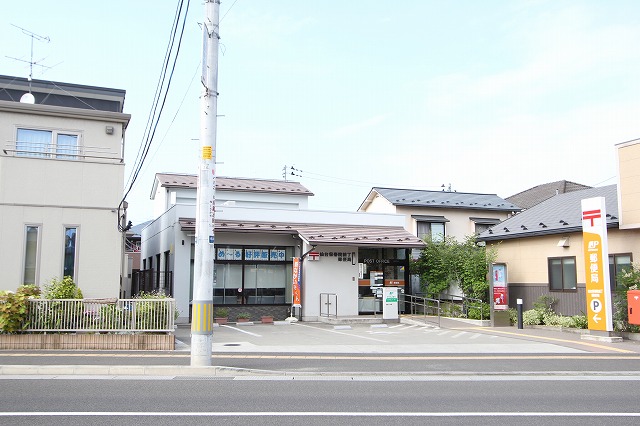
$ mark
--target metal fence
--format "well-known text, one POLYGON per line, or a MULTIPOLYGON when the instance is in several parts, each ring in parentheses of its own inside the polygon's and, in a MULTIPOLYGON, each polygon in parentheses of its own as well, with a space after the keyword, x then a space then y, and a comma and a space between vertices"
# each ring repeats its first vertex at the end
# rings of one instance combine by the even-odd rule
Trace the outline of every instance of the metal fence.
POLYGON ((422 297, 423 296, 407 295, 405 293, 405 299, 410 305, 410 314, 413 316, 422 316, 425 322, 435 318, 439 327, 441 324, 441 316, 442 312, 440 304, 440 300, 422 297))
POLYGON ((29 310, 25 331, 32 332, 80 332, 84 331, 99 332, 174 332, 175 299, 165 298, 161 299, 35 299, 29 300, 29 310))

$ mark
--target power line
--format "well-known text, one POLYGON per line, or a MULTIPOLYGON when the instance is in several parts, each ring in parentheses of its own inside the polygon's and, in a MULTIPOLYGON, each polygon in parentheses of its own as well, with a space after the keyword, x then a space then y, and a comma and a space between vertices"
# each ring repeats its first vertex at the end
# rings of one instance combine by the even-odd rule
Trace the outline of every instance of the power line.
MULTIPOLYGON (((289 175, 306 179, 332 183, 340 185, 353 186, 359 187, 386 186, 378 182, 374 182, 357 180, 338 177, 321 174, 295 168, 296 167, 291 166, 289 175)), ((436 188, 440 189, 444 185, 431 185, 429 186, 423 186, 422 189, 427 188, 436 188)), ((408 188, 413 187, 416 185, 406 185, 402 187, 408 188)))
POLYGON ((166 101, 179 54, 189 8, 190 0, 187 0, 183 15, 184 0, 180 0, 177 6, 172 27, 170 34, 170 39, 162 66, 161 75, 158 82, 152 105, 143 137, 144 143, 140 146, 132 172, 127 182, 128 187, 118 207, 118 227, 122 232, 123 226, 120 222, 120 211, 126 198, 132 189, 142 168, 148 154, 156 132, 166 101), (182 15, 182 23, 176 49, 174 54, 174 46, 182 15), (173 62, 169 73, 169 64, 173 54, 173 62))

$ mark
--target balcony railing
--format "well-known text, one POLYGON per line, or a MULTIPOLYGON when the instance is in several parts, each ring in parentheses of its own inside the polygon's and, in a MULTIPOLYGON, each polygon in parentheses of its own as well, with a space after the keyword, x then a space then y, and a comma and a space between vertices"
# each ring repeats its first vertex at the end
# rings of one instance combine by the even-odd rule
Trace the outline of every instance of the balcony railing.
POLYGON ((161 299, 34 299, 30 299, 29 304, 29 311, 25 331, 30 332, 174 332, 175 299, 167 298, 161 299))
POLYGON ((22 142, 10 141, 5 144, 3 151, 5 155, 17 157, 43 158, 52 159, 77 160, 104 160, 122 162, 121 154, 115 151, 111 148, 105 147, 79 146, 58 145, 48 143, 22 142))

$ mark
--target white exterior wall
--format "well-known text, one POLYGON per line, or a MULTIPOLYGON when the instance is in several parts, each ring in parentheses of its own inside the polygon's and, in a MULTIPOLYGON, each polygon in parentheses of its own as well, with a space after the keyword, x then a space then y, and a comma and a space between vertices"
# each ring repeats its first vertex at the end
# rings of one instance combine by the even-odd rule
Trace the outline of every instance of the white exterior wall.
MULTIPOLYGON (((226 203, 233 206, 240 207, 257 207, 275 209, 281 209, 306 210, 308 207, 308 195, 296 195, 284 193, 280 194, 276 193, 263 193, 242 191, 224 190, 218 190, 216 193, 216 204, 221 206, 226 203)), ((197 192, 195 188, 184 188, 164 187, 157 182, 156 192, 152 195, 153 202, 154 217, 158 217, 161 215, 174 204, 196 204, 196 196, 197 192)))
MULTIPOLYGON (((303 262, 302 297, 302 321, 317 321, 320 315, 320 293, 331 293, 337 295, 337 316, 358 316, 358 266, 357 261, 358 251, 357 247, 318 246, 314 251, 350 252, 355 255, 356 262, 339 262, 337 257, 328 257, 322 256, 316 261, 311 261, 307 259, 303 262)), ((305 246, 305 253, 311 247, 305 246)))
MULTIPOLYGON (((170 250, 174 277, 174 293, 180 313, 179 322, 188 321, 190 297, 190 247, 195 238, 180 230, 179 218, 195 218, 195 205, 176 204, 142 230, 142 259, 154 258, 154 268, 157 268, 155 256, 170 250)), ((340 262, 332 258, 322 258, 318 261, 305 261, 303 268, 303 284, 302 291, 304 320, 316 320, 319 315, 320 293, 334 293, 338 295, 338 316, 358 316, 358 282, 357 247, 317 247, 316 251, 334 251, 355 253, 356 262, 340 262)), ((403 226, 405 218, 399 215, 341 212, 252 208, 245 208, 233 206, 223 206, 216 210, 216 221, 228 220, 325 224, 403 226)), ((300 247, 302 241, 289 235, 272 234, 235 233, 216 231, 216 244, 271 245, 295 246, 297 257, 308 251, 310 247, 300 247)))
POLYGON ((120 289, 120 276, 122 265, 122 235, 118 229, 117 207, 121 199, 124 177, 124 165, 121 161, 123 123, 128 122, 128 114, 104 113, 102 117, 100 112, 38 105, 16 105, 20 113, 10 112, 14 103, 2 101, 0 105, 0 138, 5 146, 13 147, 18 128, 71 131, 80 134, 79 146, 104 148, 102 158, 68 159, 15 157, 12 152, 0 153, 0 254, 0 263, 3 279, 0 283, 0 290, 14 290, 23 283, 25 240, 25 226, 30 225, 40 226, 36 283, 42 287, 53 278, 62 278, 64 253, 64 226, 77 227, 76 256, 76 275, 74 279, 86 297, 118 297, 120 289), (114 127, 114 134, 108 135, 105 130, 106 125, 114 127))

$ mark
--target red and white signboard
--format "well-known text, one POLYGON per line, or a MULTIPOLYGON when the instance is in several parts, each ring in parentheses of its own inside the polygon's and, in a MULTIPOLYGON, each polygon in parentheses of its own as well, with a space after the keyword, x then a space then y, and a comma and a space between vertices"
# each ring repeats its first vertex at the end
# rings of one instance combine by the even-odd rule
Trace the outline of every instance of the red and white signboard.
POLYGON ((588 325, 589 330, 613 331, 610 278, 608 268, 608 248, 605 201, 604 196, 581 200, 584 255, 585 265, 586 293, 588 325))
POLYGON ((316 261, 320 259, 320 254, 321 253, 313 251, 315 252, 309 252, 308 255, 308 260, 311 261, 316 261))
POLYGON ((493 310, 506 310, 508 307, 508 298, 506 276, 506 264, 491 264, 491 280, 493 291, 493 310))

